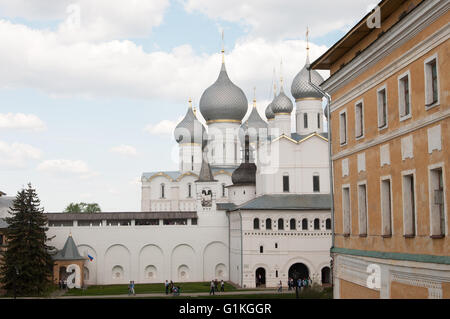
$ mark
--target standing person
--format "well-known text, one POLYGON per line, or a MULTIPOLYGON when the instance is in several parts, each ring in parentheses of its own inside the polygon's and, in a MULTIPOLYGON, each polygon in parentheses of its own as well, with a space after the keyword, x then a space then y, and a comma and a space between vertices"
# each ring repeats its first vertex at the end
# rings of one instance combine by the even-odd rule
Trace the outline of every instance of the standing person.
POLYGON ((221 290, 221 292, 224 292, 224 282, 222 279, 220 284, 221 290))
POLYGON ((167 279, 165 282, 165 294, 168 295, 169 291, 169 284, 167 279))
POLYGON ((171 280, 169 286, 169 290, 171 294, 173 292, 174 284, 172 280, 171 280))
POLYGON ((135 283, 133 280, 131 283, 131 292, 133 295, 137 295, 135 293, 135 283))
POLYGON ((292 289, 291 286, 291 278, 288 278, 288 290, 290 291, 292 289))
POLYGON ((278 287, 278 292, 282 292, 282 281, 280 280, 278 287))
POLYGON ((215 295, 215 284, 213 279, 210 284, 210 290, 209 294, 215 295))
POLYGON ((131 290, 132 292, 131 287, 132 283, 131 280, 128 286, 128 296, 132 295, 131 294, 131 290))
POLYGON ((218 282, 216 278, 214 281, 214 288, 217 293, 218 291, 218 282))

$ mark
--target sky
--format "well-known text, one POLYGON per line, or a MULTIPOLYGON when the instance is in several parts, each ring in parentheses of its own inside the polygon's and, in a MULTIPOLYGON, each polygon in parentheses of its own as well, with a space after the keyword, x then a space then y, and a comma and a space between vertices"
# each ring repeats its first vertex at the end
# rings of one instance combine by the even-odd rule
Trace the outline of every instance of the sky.
POLYGON ((12 196, 29 183, 35 187, 46 212, 60 212, 71 202, 99 203, 103 211, 140 211, 140 178, 143 172, 177 169, 178 149, 173 137, 173 127, 185 116, 190 96, 197 107, 203 91, 216 80, 221 66, 222 30, 224 34, 225 59, 228 73, 232 81, 243 89, 251 106, 255 87, 258 110, 264 119, 264 109, 271 100, 274 68, 277 82, 283 75, 285 92, 290 92, 291 81, 304 65, 306 57, 306 28, 310 28, 310 60, 316 59, 337 41, 376 4, 377 0, 271 0, 38 0, 0 0, 0 190, 12 196))

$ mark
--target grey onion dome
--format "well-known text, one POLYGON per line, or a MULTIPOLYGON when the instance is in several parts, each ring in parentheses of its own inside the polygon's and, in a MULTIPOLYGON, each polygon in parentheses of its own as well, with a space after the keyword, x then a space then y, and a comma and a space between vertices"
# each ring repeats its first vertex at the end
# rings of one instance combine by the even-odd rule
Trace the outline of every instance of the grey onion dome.
POLYGON ((204 127, 194 114, 192 107, 189 107, 187 112, 184 118, 176 127, 174 131, 174 135, 176 142, 181 144, 188 143, 196 143, 205 146, 206 141, 207 137, 206 131, 204 127))
MULTIPOLYGON (((291 92, 292 96, 296 99, 309 98, 323 98, 322 94, 313 88, 309 83, 309 73, 308 69, 309 65, 309 59, 306 64, 295 77, 292 83, 291 88, 291 92)), ((311 70, 311 80, 315 85, 319 86, 324 80, 322 76, 315 70, 311 70)))
POLYGON ((265 114, 267 119, 269 120, 274 119, 275 116, 272 109, 273 101, 266 107, 265 114))
POLYGON ((249 135, 251 143, 255 142, 260 135, 262 137, 267 135, 268 125, 261 117, 258 112, 256 107, 253 107, 251 112, 248 118, 241 126, 239 132, 239 136, 241 143, 244 143, 244 136, 249 135))
POLYGON ((200 110, 206 121, 225 120, 242 121, 248 109, 248 102, 244 92, 229 79, 224 63, 223 62, 217 81, 208 88, 202 94, 200 101, 200 110))
POLYGON ((291 100, 284 92, 283 88, 282 87, 278 96, 277 96, 273 102, 272 106, 272 110, 274 114, 285 113, 291 113, 293 109, 293 104, 291 100))

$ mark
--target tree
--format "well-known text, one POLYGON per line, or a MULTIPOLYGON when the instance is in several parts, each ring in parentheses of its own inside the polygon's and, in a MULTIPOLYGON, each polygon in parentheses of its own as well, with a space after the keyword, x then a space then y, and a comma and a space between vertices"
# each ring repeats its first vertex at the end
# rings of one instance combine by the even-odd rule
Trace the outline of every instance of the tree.
POLYGON ((47 227, 47 217, 43 214, 44 210, 40 206, 40 201, 35 190, 29 183, 27 188, 19 191, 9 211, 10 217, 4 218, 8 224, 6 231, 7 248, 4 254, 3 263, 0 267, 0 282, 9 293, 13 291, 20 295, 39 295, 49 288, 52 282, 53 265, 53 261, 49 252, 55 248, 47 245, 49 239, 46 235, 47 227))
POLYGON ((70 213, 94 213, 101 212, 101 210, 100 206, 96 203, 92 203, 88 204, 83 202, 79 203, 70 203, 63 212, 70 213))

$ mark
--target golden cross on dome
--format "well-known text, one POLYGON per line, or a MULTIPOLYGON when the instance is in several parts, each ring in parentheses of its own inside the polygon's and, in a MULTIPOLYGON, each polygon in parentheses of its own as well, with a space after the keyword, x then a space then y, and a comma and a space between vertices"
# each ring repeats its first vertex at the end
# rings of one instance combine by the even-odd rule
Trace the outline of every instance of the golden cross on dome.
POLYGON ((306 47, 307 51, 307 57, 309 60, 309 49, 310 51, 309 44, 309 27, 307 26, 306 36, 307 48, 306 47))
POLYGON ((192 100, 190 96, 188 101, 189 103, 189 108, 192 108, 192 100))
POLYGON ((222 39, 222 51, 221 49, 222 57, 222 63, 224 63, 224 55, 225 51, 224 46, 224 29, 222 29, 221 37, 222 39))
POLYGON ((256 107, 256 87, 254 87, 254 94, 253 105, 255 109, 256 107))

